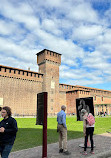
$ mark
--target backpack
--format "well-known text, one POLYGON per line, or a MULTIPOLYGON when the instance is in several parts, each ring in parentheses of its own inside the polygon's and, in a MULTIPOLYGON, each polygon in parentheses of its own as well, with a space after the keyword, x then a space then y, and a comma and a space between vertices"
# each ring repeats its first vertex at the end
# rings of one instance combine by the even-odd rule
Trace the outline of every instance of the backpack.
POLYGON ((95 118, 94 117, 90 112, 89 115, 88 114, 86 121, 87 119, 87 123, 90 127, 91 126, 95 124, 95 118))

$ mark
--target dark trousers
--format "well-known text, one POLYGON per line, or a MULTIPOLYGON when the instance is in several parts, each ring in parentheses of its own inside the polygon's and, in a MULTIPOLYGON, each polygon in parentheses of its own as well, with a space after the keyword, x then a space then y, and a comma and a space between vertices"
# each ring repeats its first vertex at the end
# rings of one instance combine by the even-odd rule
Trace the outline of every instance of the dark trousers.
POLYGON ((92 152, 93 150, 93 137, 94 127, 88 127, 90 128, 86 128, 86 133, 85 140, 85 144, 84 151, 86 151, 87 146, 88 136, 90 135, 91 149, 92 152))
POLYGON ((8 158, 8 157, 13 145, 0 145, 0 149, 1 157, 4 158, 8 158))

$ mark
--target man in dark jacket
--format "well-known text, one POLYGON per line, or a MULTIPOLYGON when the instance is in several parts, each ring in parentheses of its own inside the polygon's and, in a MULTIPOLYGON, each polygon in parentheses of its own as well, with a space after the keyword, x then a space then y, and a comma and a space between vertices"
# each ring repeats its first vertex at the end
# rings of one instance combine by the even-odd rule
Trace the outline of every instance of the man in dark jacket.
POLYGON ((15 119, 11 117, 11 113, 12 115, 10 107, 4 106, 6 107, 3 107, 1 111, 1 115, 4 119, 0 122, 0 149, 1 157, 4 158, 8 158, 8 156, 11 150, 15 140, 17 131, 18 131, 17 124, 16 120, 15 119))

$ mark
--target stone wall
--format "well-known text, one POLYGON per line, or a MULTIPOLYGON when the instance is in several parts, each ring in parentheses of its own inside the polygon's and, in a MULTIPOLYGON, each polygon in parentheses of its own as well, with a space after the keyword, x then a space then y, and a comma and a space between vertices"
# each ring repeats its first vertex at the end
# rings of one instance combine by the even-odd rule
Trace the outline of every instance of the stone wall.
MULTIPOLYGON (((30 73, 32 73, 32 76, 26 76, 22 74, 18 74, 17 72, 19 71, 23 72, 23 70, 16 70, 16 72, 15 74, 13 73, 15 69, 12 70, 12 68, 4 67, 3 69, 1 66, 0 77, 0 98, 3 98, 3 105, 1 106, 10 106, 12 110, 13 115, 36 115, 37 103, 37 93, 43 92, 42 91, 42 86, 43 78, 42 80, 43 75, 39 74, 40 75, 38 78, 38 73, 34 73, 36 74, 35 76, 33 72, 30 71, 30 73), (4 72, 3 70, 4 68, 4 72), (11 72, 10 70, 11 68, 11 72)), ((25 75, 25 72, 24 73, 25 75)))
POLYGON ((59 91, 59 99, 58 97, 59 101, 59 104, 57 108, 58 112, 59 111, 61 110, 61 106, 64 105, 66 106, 66 112, 67 114, 68 107, 66 103, 66 92, 62 91, 59 91))
POLYGON ((67 114, 70 114, 75 113, 76 115, 76 99, 79 98, 79 94, 78 91, 70 91, 66 93, 66 100, 67 110, 67 114))

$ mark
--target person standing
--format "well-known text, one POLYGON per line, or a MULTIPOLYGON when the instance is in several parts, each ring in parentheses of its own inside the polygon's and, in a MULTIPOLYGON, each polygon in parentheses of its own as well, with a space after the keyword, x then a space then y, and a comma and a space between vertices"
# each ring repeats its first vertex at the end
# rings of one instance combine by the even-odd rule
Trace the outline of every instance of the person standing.
POLYGON ((11 108, 7 106, 3 107, 1 111, 1 115, 3 118, 3 119, 0 123, 0 153, 2 158, 8 158, 9 154, 10 153, 14 143, 16 136, 16 134, 18 130, 17 124, 16 120, 12 117, 11 116, 12 112, 11 114, 11 108))
POLYGON ((83 110, 82 108, 81 113, 83 117, 83 131, 85 138, 84 150, 83 155, 87 155, 87 150, 86 152, 87 147, 88 137, 90 135, 91 149, 90 153, 93 154, 94 154, 94 150, 93 152, 94 146, 93 138, 94 126, 96 125, 92 124, 94 125, 89 125, 87 121, 87 118, 89 114, 93 115, 90 113, 88 114, 86 110, 84 108, 83 110))
POLYGON ((59 153, 63 153, 65 155, 70 155, 71 154, 67 149, 67 131, 66 120, 66 116, 65 109, 66 111, 66 106, 62 105, 61 107, 61 111, 57 114, 57 121, 58 123, 57 128, 57 132, 59 132, 59 153))

